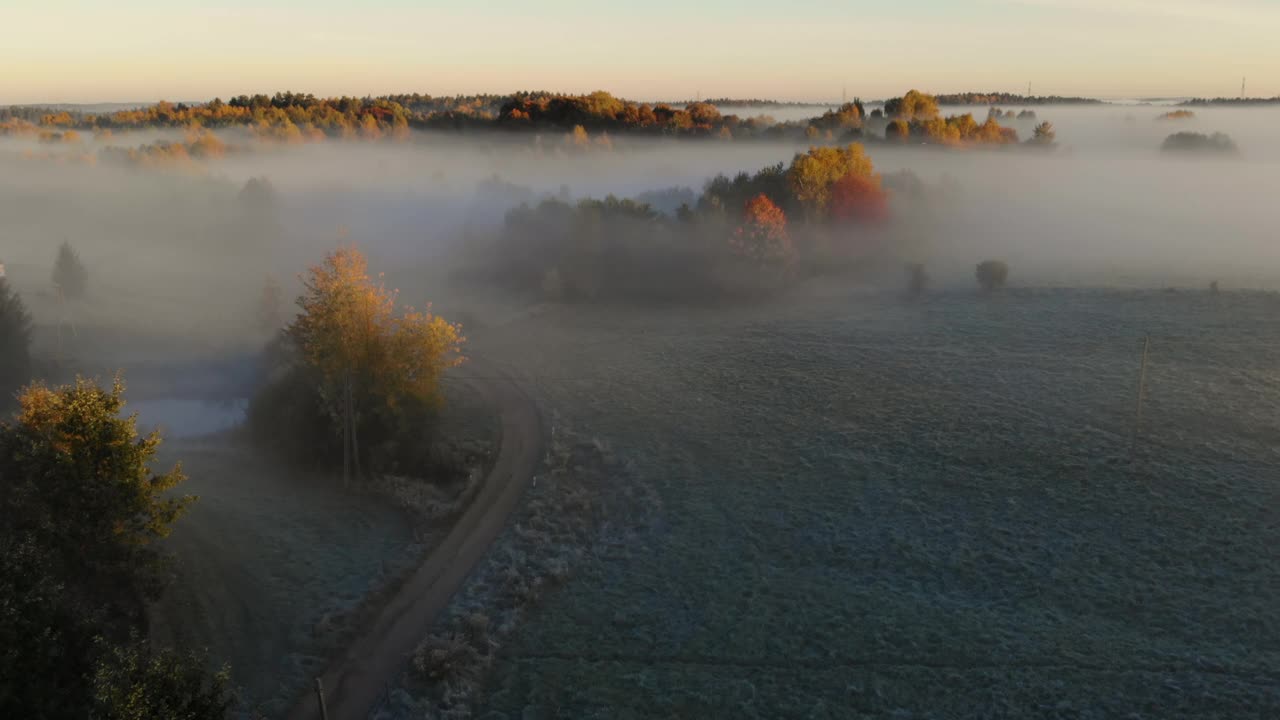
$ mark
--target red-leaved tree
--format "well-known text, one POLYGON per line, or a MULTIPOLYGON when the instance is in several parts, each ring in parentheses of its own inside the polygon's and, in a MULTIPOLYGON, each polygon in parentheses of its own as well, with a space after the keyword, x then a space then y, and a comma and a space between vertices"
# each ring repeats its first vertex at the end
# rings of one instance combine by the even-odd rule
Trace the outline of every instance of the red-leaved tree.
POLYGON ((844 176, 832 186, 830 203, 829 207, 832 219, 838 222, 881 222, 889 217, 887 194, 881 186, 879 176, 850 173, 844 176))
POLYGON ((764 265, 786 265, 794 260, 795 252, 787 228, 786 214, 763 193, 745 203, 742 222, 735 231, 731 240, 731 247, 740 255, 764 265))

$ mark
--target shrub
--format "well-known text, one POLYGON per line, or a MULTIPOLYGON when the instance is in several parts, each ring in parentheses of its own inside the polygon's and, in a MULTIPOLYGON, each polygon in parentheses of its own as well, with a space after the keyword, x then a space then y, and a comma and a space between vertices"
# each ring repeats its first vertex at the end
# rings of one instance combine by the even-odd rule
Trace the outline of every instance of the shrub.
POLYGON ((467 637, 460 633, 452 632, 445 634, 432 634, 418 647, 413 659, 413 667, 419 677, 428 682, 439 682, 448 683, 462 681, 474 681, 483 669, 484 664, 482 655, 467 637))
POLYGON ((1009 272, 1008 265, 1001 261, 990 260, 977 264, 975 275, 981 289, 989 292, 1002 287, 1006 284, 1009 272))

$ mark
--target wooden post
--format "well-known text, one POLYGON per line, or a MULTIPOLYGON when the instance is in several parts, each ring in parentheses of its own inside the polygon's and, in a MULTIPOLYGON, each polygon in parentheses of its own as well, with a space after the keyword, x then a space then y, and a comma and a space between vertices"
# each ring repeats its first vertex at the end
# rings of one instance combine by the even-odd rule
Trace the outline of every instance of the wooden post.
POLYGON ((1145 387, 1145 376, 1147 367, 1150 339, 1148 334, 1144 339, 1143 351, 1141 359, 1139 378, 1136 401, 1134 424, 1131 437, 1131 460, 1135 456, 1139 430, 1142 418, 1145 387))
POLYGON ((315 677, 315 688, 317 696, 321 720, 328 720, 327 706, 326 705, 322 681, 320 677, 315 677))

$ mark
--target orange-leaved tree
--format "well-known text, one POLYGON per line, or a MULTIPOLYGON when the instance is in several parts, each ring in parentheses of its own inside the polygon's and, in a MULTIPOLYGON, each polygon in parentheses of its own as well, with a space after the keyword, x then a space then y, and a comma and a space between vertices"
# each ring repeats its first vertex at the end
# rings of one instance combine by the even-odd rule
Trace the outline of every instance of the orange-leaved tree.
POLYGON ((761 265, 787 265, 793 261, 795 253, 787 228, 787 219, 784 212, 763 193, 749 200, 745 205, 742 220, 732 236, 731 245, 736 253, 761 265))
POLYGON ((444 371, 463 362, 461 327, 428 312, 406 308, 397 313, 395 292, 369 277, 366 257, 352 245, 329 253, 322 264, 310 268, 303 280, 304 294, 297 299, 301 311, 286 331, 308 364, 318 372, 320 401, 343 438, 343 481, 362 472, 359 427, 372 415, 410 400, 429 406, 439 403, 439 381, 444 371))
POLYGON ((852 171, 840 179, 832 186, 829 207, 832 219, 838 222, 879 222, 887 219, 889 214, 887 194, 881 186, 880 176, 876 175, 863 175, 852 171))

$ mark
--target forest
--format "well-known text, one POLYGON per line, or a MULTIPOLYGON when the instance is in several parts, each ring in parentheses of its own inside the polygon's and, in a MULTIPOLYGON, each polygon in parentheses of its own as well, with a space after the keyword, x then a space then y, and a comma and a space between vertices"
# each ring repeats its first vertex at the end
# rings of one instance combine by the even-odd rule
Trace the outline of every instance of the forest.
MULTIPOLYGON (((407 140, 411 130, 444 130, 460 132, 563 132, 575 139, 594 137, 607 144, 609 134, 684 138, 786 140, 839 142, 913 139, 920 142, 951 145, 1005 145, 1019 142, 1017 129, 999 124, 1002 118, 991 115, 980 125, 969 113, 942 118, 937 107, 947 100, 912 90, 868 113, 861 99, 845 103, 811 119, 780 122, 766 115, 748 117, 722 113, 715 103, 651 104, 618 98, 602 90, 580 96, 529 91, 506 96, 481 95, 438 98, 421 95, 319 98, 309 93, 281 92, 271 95, 240 96, 198 104, 160 102, 150 106, 100 114, 31 108, 0 109, 0 135, 39 135, 45 142, 78 143, 83 132, 109 140, 111 132, 157 128, 179 129, 197 136, 203 131, 230 128, 245 128, 260 140, 294 143, 328 139, 407 140)), ((1029 139, 1035 144, 1045 141, 1042 133, 1029 139)), ((992 96, 991 100, 1018 100, 992 96)))

